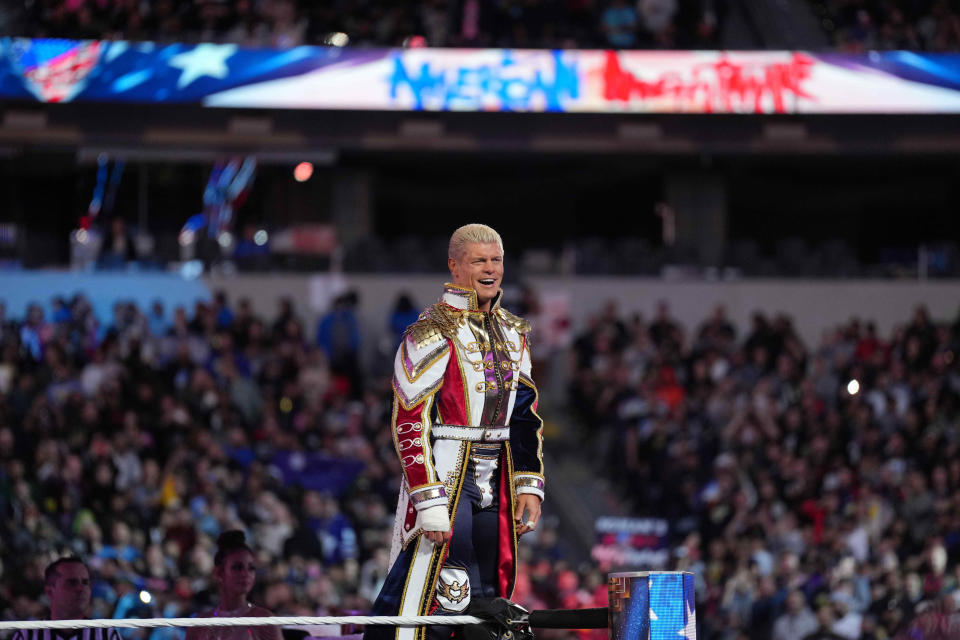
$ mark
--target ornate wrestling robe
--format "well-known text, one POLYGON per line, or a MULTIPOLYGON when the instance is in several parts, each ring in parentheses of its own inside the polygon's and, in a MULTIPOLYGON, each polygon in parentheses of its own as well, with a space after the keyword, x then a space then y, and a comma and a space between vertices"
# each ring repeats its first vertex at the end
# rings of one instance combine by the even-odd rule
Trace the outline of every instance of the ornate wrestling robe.
MULTIPOLYGON (((536 412, 538 396, 531 374, 531 359, 528 339, 529 323, 499 307, 502 292, 492 301, 490 312, 478 311, 475 291, 447 283, 440 302, 426 309, 405 334, 395 359, 392 434, 403 472, 391 561, 392 568, 374 608, 375 615, 425 615, 433 613, 462 613, 469 605, 471 593, 481 594, 480 585, 471 585, 467 571, 451 562, 463 553, 461 536, 470 537, 474 549, 483 544, 487 563, 485 595, 509 597, 515 584, 517 541, 513 518, 517 494, 530 493, 543 498, 542 421, 536 412), (421 535, 418 513, 437 504, 448 507, 454 539, 443 545, 435 545, 421 535), (475 513, 463 511, 467 502, 491 524, 484 530, 459 528, 457 518, 479 520, 475 513)), ((422 640, 424 628, 370 627, 364 636, 368 639, 422 640)))

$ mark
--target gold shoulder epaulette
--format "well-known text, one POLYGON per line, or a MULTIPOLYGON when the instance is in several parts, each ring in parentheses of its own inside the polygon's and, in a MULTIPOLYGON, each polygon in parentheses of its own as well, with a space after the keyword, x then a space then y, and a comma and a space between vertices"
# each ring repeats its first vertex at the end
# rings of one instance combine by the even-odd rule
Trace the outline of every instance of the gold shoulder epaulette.
POLYGON ((502 307, 498 307, 497 312, 503 322, 520 333, 525 335, 529 333, 531 329, 530 323, 524 319, 511 313, 502 307))
POLYGON ((427 316, 435 323, 442 334, 448 338, 456 338, 459 323, 463 314, 463 311, 442 303, 436 303, 427 308, 424 313, 427 316))
POLYGON ((448 338, 455 338, 459 316, 459 311, 446 305, 437 303, 429 307, 421 313, 419 319, 406 330, 406 335, 410 337, 416 345, 418 350, 430 344, 448 338))
POLYGON ((444 337, 435 322, 428 318, 421 317, 418 321, 408 327, 405 333, 415 344, 418 350, 432 343, 442 340, 444 337))

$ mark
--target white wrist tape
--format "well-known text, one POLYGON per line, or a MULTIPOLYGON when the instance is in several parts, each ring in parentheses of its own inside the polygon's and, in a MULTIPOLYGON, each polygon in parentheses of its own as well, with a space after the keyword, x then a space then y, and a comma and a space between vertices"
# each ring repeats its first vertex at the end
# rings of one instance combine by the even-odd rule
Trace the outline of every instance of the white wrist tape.
POLYGON ((419 511, 418 518, 420 522, 420 526, 426 531, 440 531, 445 532, 450 529, 449 517, 446 505, 435 505, 419 511))

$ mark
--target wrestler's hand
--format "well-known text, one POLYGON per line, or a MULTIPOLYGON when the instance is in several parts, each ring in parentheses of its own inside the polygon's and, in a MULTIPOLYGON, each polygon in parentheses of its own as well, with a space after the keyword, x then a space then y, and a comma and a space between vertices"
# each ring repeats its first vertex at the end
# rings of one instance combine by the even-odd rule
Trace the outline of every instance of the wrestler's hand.
POLYGON ((427 508, 419 513, 420 524, 424 531, 423 535, 434 544, 439 545, 449 541, 452 535, 450 528, 449 517, 446 505, 436 505, 427 508))
POLYGON ((447 542, 451 539, 452 535, 451 531, 449 530, 444 532, 436 531, 424 531, 423 535, 436 545, 441 545, 447 542))
POLYGON ((521 536, 531 531, 535 530, 541 513, 541 500, 537 495, 525 493, 517 495, 516 509, 514 514, 514 518, 517 535, 521 536), (524 513, 527 512, 527 518, 524 522, 524 513))

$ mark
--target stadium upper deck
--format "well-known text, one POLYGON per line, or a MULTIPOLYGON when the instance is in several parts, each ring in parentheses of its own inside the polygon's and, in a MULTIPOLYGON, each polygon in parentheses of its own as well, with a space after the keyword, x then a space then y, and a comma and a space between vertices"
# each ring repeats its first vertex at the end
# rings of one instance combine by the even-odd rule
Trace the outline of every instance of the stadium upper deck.
POLYGON ((784 42, 772 31, 796 30, 796 23, 807 23, 806 42, 788 44, 788 48, 822 49, 829 46, 845 53, 882 49, 953 51, 960 47, 960 20, 954 5, 946 0, 872 2, 865 0, 795 0, 775 7, 764 1, 747 3, 725 0, 629 0, 430 0, 398 2, 375 0, 360 3, 281 0, 241 0, 233 3, 214 0, 160 0, 156 2, 91 0, 39 0, 0 7, 0 35, 176 41, 226 41, 251 46, 290 47, 305 44, 384 46, 661 49, 744 48, 745 36, 750 48, 784 48, 784 42), (785 20, 770 20, 766 13, 780 11, 785 20))

